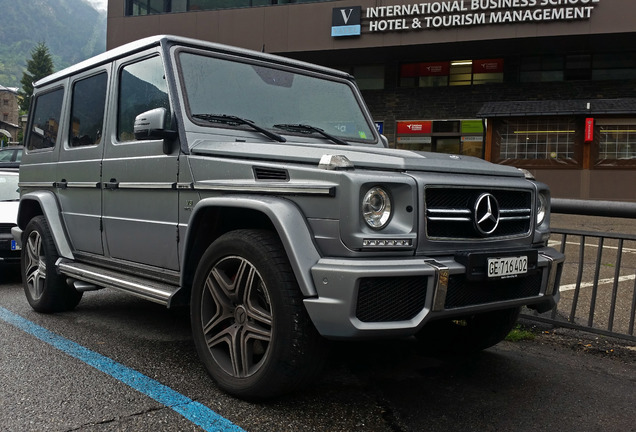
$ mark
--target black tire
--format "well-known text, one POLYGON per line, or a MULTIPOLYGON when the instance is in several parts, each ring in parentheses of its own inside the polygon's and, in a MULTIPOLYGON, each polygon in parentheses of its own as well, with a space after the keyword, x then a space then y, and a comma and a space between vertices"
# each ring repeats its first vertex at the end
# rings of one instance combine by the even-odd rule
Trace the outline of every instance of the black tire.
POLYGON ((235 396, 247 399, 269 398, 290 392, 314 379, 324 364, 326 343, 315 329, 304 307, 301 294, 280 240, 273 232, 260 230, 236 230, 223 235, 212 244, 203 255, 195 275, 191 301, 191 322, 194 341, 200 358, 211 376, 224 391, 235 396))
POLYGON ((37 216, 30 220, 23 234, 23 245, 21 259, 21 271, 24 290, 28 301, 32 308, 39 312, 47 313, 64 311, 74 309, 81 299, 82 293, 67 284, 64 277, 55 271, 55 264, 59 257, 47 222, 44 216, 37 216))
POLYGON ((496 311, 476 314, 458 319, 444 319, 430 322, 416 335, 422 346, 426 351, 444 354, 469 354, 478 352, 494 345, 503 340, 513 328, 519 316, 520 307, 496 311))

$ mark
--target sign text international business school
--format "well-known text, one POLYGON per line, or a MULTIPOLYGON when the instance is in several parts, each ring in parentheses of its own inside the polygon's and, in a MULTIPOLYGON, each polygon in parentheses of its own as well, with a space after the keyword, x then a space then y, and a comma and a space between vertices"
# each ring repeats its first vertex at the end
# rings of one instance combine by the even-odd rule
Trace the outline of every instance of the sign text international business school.
POLYGON ((360 6, 333 9, 332 22, 332 37, 361 35, 363 16, 366 21, 364 27, 368 32, 411 31, 481 25, 566 21, 590 19, 594 10, 602 0, 455 0, 453 1, 442 1, 370 7, 363 11, 360 6))

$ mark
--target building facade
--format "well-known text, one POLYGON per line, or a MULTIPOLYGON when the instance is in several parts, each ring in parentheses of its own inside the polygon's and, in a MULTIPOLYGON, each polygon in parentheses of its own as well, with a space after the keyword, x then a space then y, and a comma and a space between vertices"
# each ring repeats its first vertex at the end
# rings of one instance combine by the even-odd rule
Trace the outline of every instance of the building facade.
POLYGON ((18 92, 18 88, 10 88, 0 85, 0 146, 4 146, 10 143, 14 143, 18 141, 19 123, 19 113, 18 92))
POLYGON ((530 170, 540 180, 550 184, 554 197, 636 201, 636 188, 617 186, 636 183, 636 23, 636 2, 623 0, 350 0, 328 1, 250 0, 109 0, 107 42, 108 49, 153 34, 175 34, 273 53, 344 70, 355 76, 378 126, 393 147, 470 155, 530 170))

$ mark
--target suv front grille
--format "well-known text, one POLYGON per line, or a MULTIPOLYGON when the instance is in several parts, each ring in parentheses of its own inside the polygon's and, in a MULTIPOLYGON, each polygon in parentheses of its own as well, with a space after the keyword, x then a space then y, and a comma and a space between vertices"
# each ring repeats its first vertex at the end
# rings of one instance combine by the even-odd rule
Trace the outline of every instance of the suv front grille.
POLYGON ((428 238, 435 239, 472 240, 484 238, 502 238, 517 237, 528 235, 531 227, 532 207, 532 193, 527 190, 518 190, 473 188, 430 187, 425 190, 426 216, 426 233, 428 238), (476 209, 477 203, 484 194, 488 195, 497 211, 495 215, 498 219, 498 223, 492 232, 486 227, 480 230, 476 220, 481 217, 476 209))
POLYGON ((357 318, 364 322, 380 322, 403 321, 412 319, 425 307, 427 288, 427 278, 420 276, 411 277, 390 277, 362 278, 360 282, 356 313, 357 318))

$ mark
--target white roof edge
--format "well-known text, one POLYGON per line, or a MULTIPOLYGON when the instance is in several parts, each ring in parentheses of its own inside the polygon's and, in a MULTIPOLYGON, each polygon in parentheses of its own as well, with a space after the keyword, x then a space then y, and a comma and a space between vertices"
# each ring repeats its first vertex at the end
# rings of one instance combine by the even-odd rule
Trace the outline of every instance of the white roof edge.
POLYGON ((236 54, 240 56, 254 58, 258 58, 308 69, 318 70, 333 75, 338 75, 342 77, 351 77, 348 73, 326 67, 284 57, 283 56, 260 52, 243 48, 195 39, 178 36, 168 35, 156 35, 137 40, 120 46, 61 70, 41 79, 34 83, 34 87, 40 87, 51 83, 68 76, 101 64, 106 63, 134 52, 141 51, 155 46, 159 46, 165 44, 171 45, 173 44, 180 45, 196 46, 213 50, 236 54))

